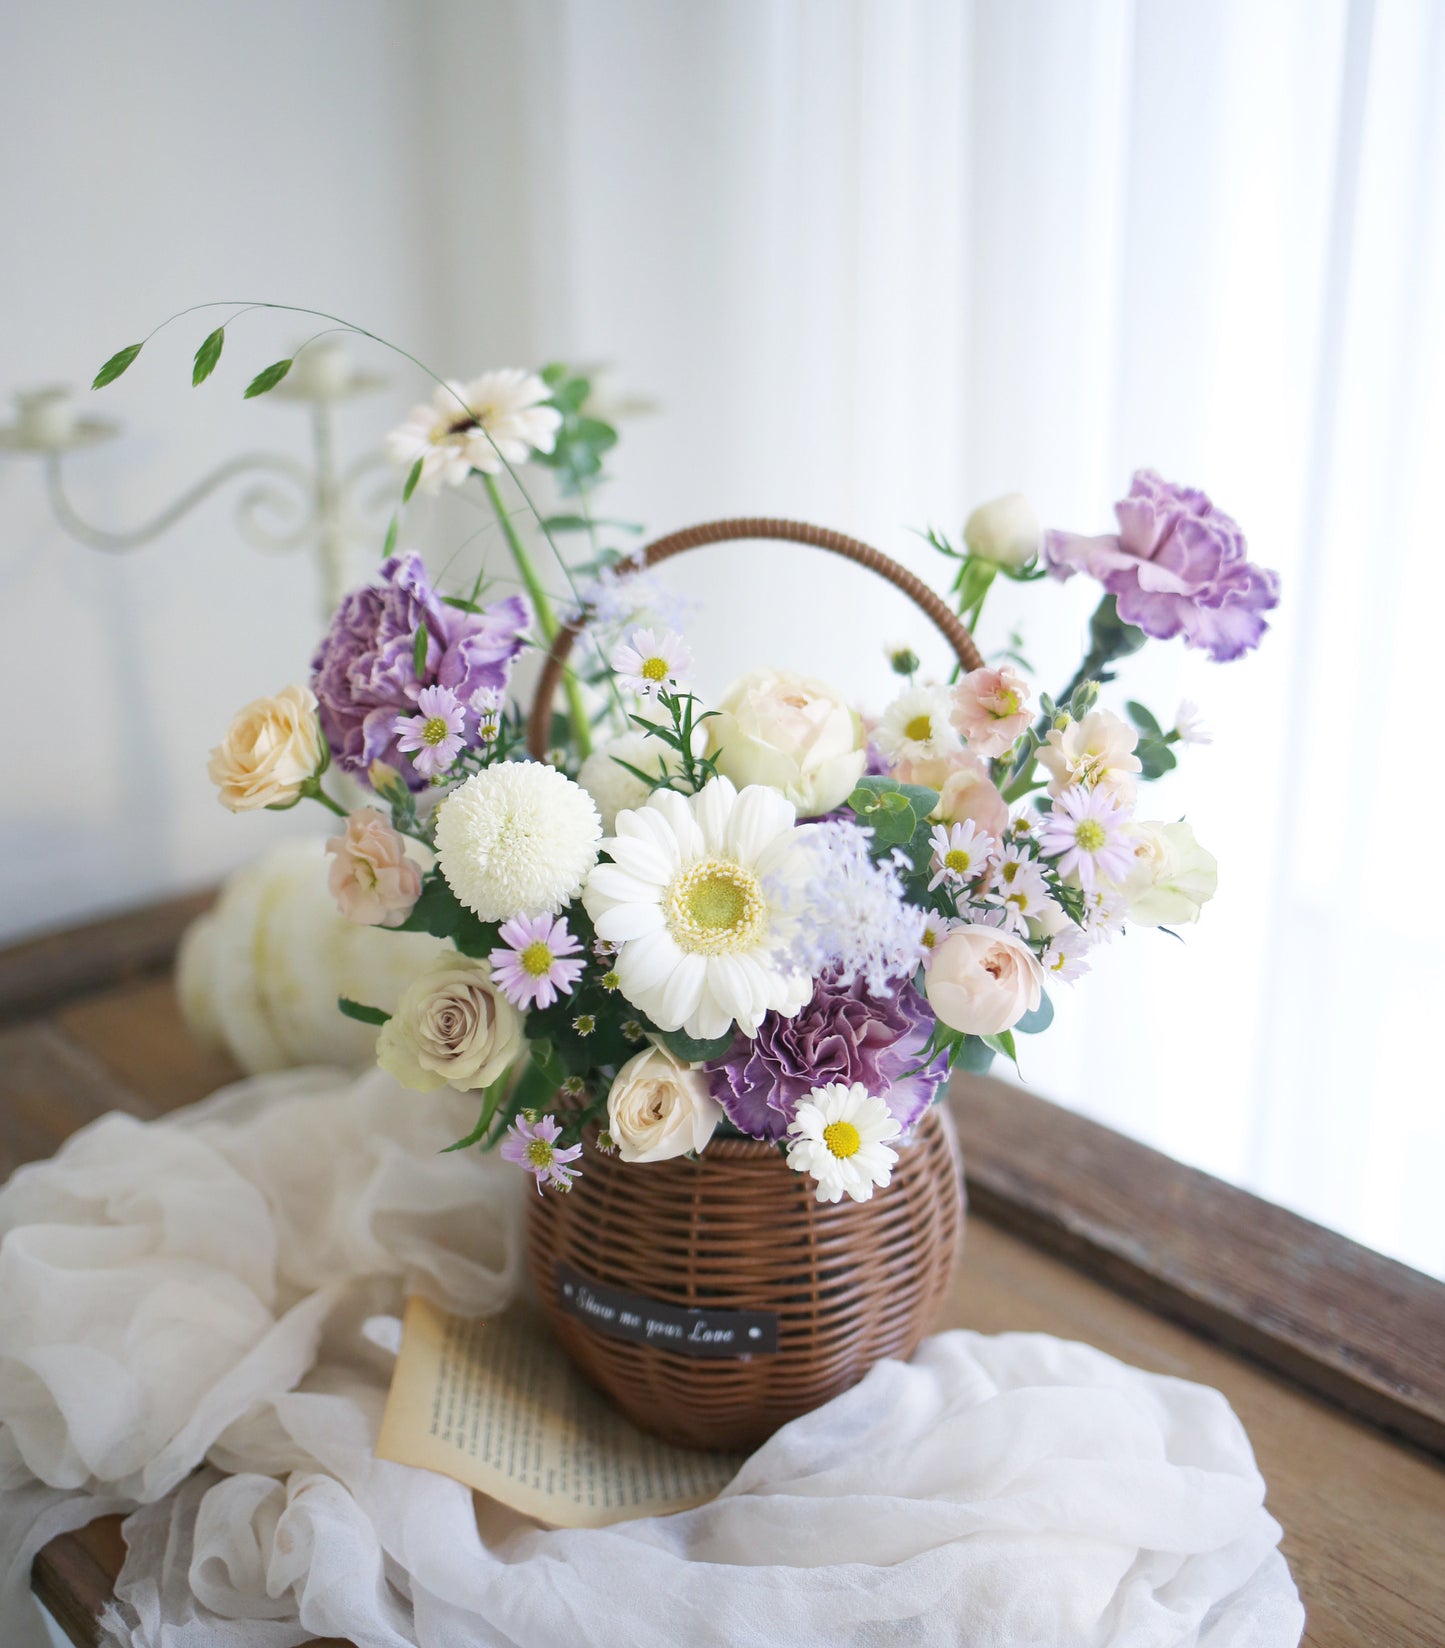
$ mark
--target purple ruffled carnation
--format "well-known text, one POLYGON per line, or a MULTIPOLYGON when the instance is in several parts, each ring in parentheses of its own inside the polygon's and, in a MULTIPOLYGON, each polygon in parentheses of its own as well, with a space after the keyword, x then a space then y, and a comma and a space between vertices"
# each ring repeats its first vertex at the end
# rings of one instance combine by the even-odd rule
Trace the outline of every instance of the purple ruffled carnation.
POLYGON ((845 987, 826 977, 818 981, 809 1004, 791 1019, 768 1012, 753 1039, 737 1036, 727 1056, 706 1066, 710 1091, 740 1132, 773 1142, 784 1136, 799 1104, 813 1088, 835 1082, 862 1083, 870 1094, 881 1096, 905 1132, 918 1122, 948 1070, 943 1055, 920 1071, 918 1062, 935 1029, 933 1012, 911 983, 901 984, 891 996, 871 996, 862 977, 845 987))
POLYGON ((1050 530, 1044 534, 1043 554, 1055 576, 1066 579, 1080 570, 1089 573, 1116 597, 1119 616, 1156 640, 1182 634, 1188 645, 1207 651, 1216 662, 1231 661, 1257 646, 1268 625, 1261 614, 1278 605, 1279 576, 1248 561, 1245 537, 1233 519, 1215 508, 1204 492, 1174 485, 1148 469, 1135 473, 1128 496, 1116 504, 1120 534, 1090 537, 1050 530))
POLYGON ((397 716, 414 714, 421 689, 435 685, 448 688, 465 707, 479 689, 503 690, 532 614, 525 599, 515 595, 474 614, 446 605, 433 590, 419 555, 388 558, 379 569, 381 584, 368 584, 346 595, 312 661, 312 688, 318 700, 321 724, 337 764, 364 779, 373 760, 380 759, 396 767, 414 789, 427 782, 397 746, 397 716), (419 625, 427 630, 427 655, 421 676, 415 670, 415 638, 419 625))

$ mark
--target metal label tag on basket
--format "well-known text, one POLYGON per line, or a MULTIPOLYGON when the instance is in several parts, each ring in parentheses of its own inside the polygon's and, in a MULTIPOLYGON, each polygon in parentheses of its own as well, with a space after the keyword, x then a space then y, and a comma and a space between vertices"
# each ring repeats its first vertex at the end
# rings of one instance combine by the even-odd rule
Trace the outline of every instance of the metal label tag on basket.
POLYGON ((778 1352, 778 1315, 764 1311, 690 1309, 667 1304, 596 1282, 564 1264, 557 1265, 558 1300, 563 1310, 605 1336, 652 1345, 679 1354, 703 1358, 734 1358, 778 1352))

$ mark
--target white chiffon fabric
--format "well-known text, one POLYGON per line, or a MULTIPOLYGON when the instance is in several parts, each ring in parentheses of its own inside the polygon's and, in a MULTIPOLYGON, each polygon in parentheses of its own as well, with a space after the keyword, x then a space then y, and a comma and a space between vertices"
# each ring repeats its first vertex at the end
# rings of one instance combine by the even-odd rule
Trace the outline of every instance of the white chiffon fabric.
POLYGON ((372 1450, 397 1343, 401 1300, 415 1290, 467 1314, 495 1312, 520 1286, 520 1173, 478 1153, 439 1154, 470 1123, 470 1099, 407 1095, 379 1073, 356 1080, 314 1070, 253 1080, 160 1123, 109 1115, 72 1138, 53 1161, 22 1169, 0 1193, 0 1609, 6 1644, 43 1641, 26 1581, 34 1551, 58 1533, 106 1512, 126 1510, 127 1558, 104 1623, 110 1641, 133 1648, 291 1648, 318 1635, 346 1637, 363 1648, 546 1648, 566 1644, 974 1645, 978 1648, 1270 1648, 1298 1643, 1304 1619, 1245 1434, 1218 1392, 1129 1368, 1091 1348, 1037 1335, 938 1334, 907 1364, 885 1361, 851 1392, 778 1432, 709 1506, 601 1530, 547 1530, 439 1476, 374 1459, 372 1450))

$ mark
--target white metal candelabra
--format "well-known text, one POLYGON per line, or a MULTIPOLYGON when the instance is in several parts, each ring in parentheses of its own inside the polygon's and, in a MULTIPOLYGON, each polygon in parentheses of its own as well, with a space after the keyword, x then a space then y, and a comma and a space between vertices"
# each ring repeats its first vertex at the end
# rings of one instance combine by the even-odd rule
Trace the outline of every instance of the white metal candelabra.
POLYGON ((50 388, 18 394, 16 423, 0 430, 0 453, 38 456, 43 460, 50 506, 60 526, 76 540, 100 551, 123 552, 145 545, 166 532, 220 487, 239 477, 257 477, 237 500, 237 527, 245 542, 269 553, 312 549, 320 568, 325 618, 329 617, 352 582, 348 557, 352 545, 379 543, 387 514, 395 502, 396 482, 384 453, 373 450, 338 469, 333 439, 332 410, 336 403, 381 389, 387 380, 358 370, 339 340, 324 340, 307 348, 272 395, 309 408, 313 442, 312 465, 282 454, 244 453, 218 466, 142 525, 127 531, 105 530, 86 521, 74 508, 66 491, 63 469, 66 456, 117 437, 121 428, 114 422, 80 417, 73 395, 66 389, 50 388), (367 488, 368 479, 379 482, 384 470, 387 483, 367 488))

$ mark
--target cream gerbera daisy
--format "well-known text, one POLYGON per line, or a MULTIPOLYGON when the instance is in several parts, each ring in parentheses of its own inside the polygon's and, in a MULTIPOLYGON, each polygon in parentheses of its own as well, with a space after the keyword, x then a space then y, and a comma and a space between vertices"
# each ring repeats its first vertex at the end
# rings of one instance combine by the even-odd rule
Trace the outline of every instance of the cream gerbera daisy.
POLYGON ((944 759, 962 749, 960 736, 951 723, 952 705, 948 689, 938 686, 917 686, 903 693, 888 706, 873 731, 872 741, 891 765, 927 763, 944 759))
POLYGON ((437 815, 436 844, 441 871, 458 900, 484 921, 506 921, 518 916, 554 915, 577 893, 596 860, 602 825, 591 797, 554 767, 531 761, 502 761, 475 773, 443 802, 437 815))
POLYGON ((739 792, 729 780, 717 776, 693 797, 660 789, 640 808, 618 812, 615 835, 601 844, 613 860, 592 870, 582 898, 599 938, 618 944, 615 966, 621 993, 659 1028, 709 1040, 724 1035, 735 1024, 751 1037, 769 1010, 793 1017, 811 997, 812 980, 783 957, 808 867, 792 806, 777 790, 751 785, 739 792))
POLYGON ((552 392, 539 376, 516 368, 492 371, 466 383, 451 381, 435 390, 431 405, 414 406, 406 422, 386 436, 387 451, 396 463, 408 467, 422 459, 421 489, 431 493, 463 483, 473 469, 496 475, 505 463, 524 464, 533 450, 551 453, 563 416, 553 407, 544 404, 552 392))
POLYGON ((834 1083, 811 1090, 808 1098, 799 1103, 789 1128, 788 1167, 809 1174, 816 1182, 816 1200, 836 1204, 845 1194, 858 1203, 870 1199, 875 1187, 887 1187, 898 1154, 884 1141, 896 1138, 902 1129, 882 1098, 870 1095, 861 1083, 834 1083))

